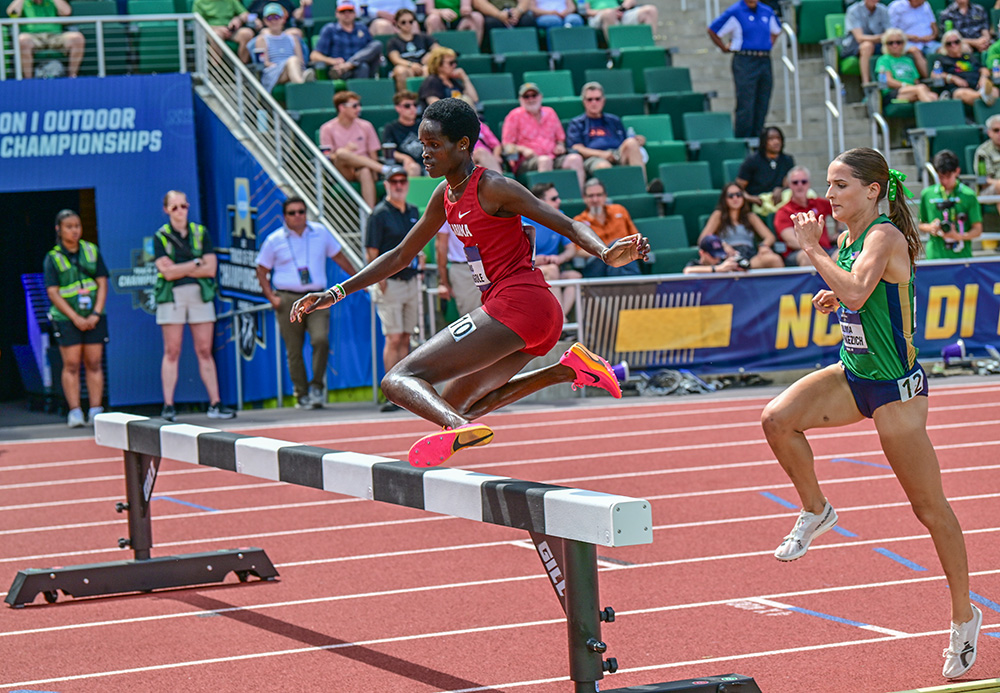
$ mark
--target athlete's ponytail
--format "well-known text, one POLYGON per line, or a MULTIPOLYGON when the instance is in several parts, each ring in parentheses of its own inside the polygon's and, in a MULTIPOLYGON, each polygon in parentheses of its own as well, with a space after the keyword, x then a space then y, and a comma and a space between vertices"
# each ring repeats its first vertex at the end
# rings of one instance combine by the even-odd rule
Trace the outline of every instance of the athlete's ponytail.
POLYGON ((869 148, 856 148, 841 153, 836 159, 850 167, 855 177, 865 185, 875 183, 879 185, 878 206, 882 208, 882 200, 888 200, 888 217, 903 234, 907 242, 910 262, 914 264, 922 246, 916 225, 906 200, 907 191, 896 171, 891 172, 883 156, 876 150, 869 148))

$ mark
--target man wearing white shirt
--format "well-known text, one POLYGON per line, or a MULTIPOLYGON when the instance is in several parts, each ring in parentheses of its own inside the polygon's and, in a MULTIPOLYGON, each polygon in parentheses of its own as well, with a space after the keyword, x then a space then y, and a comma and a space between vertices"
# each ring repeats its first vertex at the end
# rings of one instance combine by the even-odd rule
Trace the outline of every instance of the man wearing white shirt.
POLYGON ((926 0, 894 0, 888 5, 891 26, 903 31, 908 42, 922 50, 925 54, 935 52, 942 46, 938 40, 939 32, 934 11, 926 0))
POLYGON ((301 198, 290 197, 283 204, 284 224, 265 238, 258 254, 256 273, 264 295, 272 305, 277 314, 279 328, 286 345, 289 372, 293 383, 297 408, 322 408, 324 397, 324 380, 329 352, 329 314, 319 311, 305 316, 301 322, 290 322, 289 317, 293 303, 309 292, 324 290, 328 284, 326 274, 326 258, 331 258, 350 276, 357 270, 342 251, 341 246, 324 226, 306 220, 306 204, 301 198), (308 380, 302 352, 307 331, 312 349, 312 379, 308 380))

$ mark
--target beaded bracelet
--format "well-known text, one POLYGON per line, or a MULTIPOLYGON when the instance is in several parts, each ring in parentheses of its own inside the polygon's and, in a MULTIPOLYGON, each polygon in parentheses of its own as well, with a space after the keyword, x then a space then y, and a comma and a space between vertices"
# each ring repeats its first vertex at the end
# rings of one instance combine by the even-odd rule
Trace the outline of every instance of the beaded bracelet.
POLYGON ((342 285, 338 283, 333 286, 326 291, 333 299, 335 304, 346 297, 346 293, 342 285))

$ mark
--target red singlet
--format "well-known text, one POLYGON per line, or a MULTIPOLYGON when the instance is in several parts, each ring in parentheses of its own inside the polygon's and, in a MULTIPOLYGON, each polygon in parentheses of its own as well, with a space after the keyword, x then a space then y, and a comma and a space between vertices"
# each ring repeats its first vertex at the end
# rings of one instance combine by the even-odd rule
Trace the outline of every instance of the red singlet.
POLYGON ((452 230, 465 246, 466 256, 476 284, 483 293, 483 308, 486 313, 512 330, 526 342, 525 353, 537 355, 546 354, 556 343, 561 333, 563 321, 561 308, 539 270, 533 268, 530 242, 523 229, 521 215, 508 218, 494 216, 485 212, 480 205, 478 193, 479 183, 485 169, 477 166, 459 200, 453 203, 449 199, 450 186, 446 187, 443 203, 446 217, 452 230))

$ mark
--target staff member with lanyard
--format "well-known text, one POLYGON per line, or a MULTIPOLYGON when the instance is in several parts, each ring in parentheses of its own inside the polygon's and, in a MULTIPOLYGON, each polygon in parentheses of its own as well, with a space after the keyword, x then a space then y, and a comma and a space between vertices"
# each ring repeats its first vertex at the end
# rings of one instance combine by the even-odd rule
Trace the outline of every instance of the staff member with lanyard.
POLYGON ((292 305, 301 297, 312 291, 322 290, 327 285, 326 258, 331 258, 351 277, 356 270, 328 229, 319 224, 307 221, 305 203, 300 197, 290 197, 283 204, 284 225, 266 237, 257 256, 257 277, 264 295, 276 311, 280 333, 285 342, 288 367, 296 398, 296 408, 322 408, 325 399, 324 388, 329 351, 330 314, 314 313, 301 322, 290 322, 289 317, 292 305), (312 349, 312 379, 308 380, 302 353, 307 332, 312 349))
POLYGON ((155 265, 158 271, 154 293, 157 306, 156 322, 161 326, 164 342, 164 354, 161 370, 164 404, 161 417, 172 422, 176 415, 174 400, 185 323, 190 325, 201 378, 211 402, 207 414, 209 418, 235 419, 235 412, 221 404, 216 368, 212 350, 216 317, 214 303, 216 290, 215 277, 217 266, 216 255, 205 244, 210 242, 205 227, 188 221, 189 204, 185 192, 168 191, 163 199, 164 210, 169 216, 169 222, 163 225, 154 236, 155 265))
POLYGON ((82 229, 81 219, 77 213, 67 209, 59 212, 56 217, 57 244, 48 252, 43 263, 44 279, 51 306, 49 313, 63 363, 61 378, 63 393, 69 407, 67 425, 72 428, 81 427, 85 423, 80 401, 80 386, 79 369, 82 360, 85 367, 89 404, 88 420, 91 424, 95 415, 103 411, 102 402, 104 379, 102 360, 104 345, 108 340, 108 330, 104 310, 108 287, 107 283, 108 271, 96 245, 81 239, 82 229))
POLYGON ((736 97, 736 106, 734 122, 734 133, 736 137, 755 137, 763 128, 769 107, 773 81, 770 51, 781 30, 773 9, 757 0, 741 0, 726 10, 712 22, 707 31, 710 38, 722 51, 733 54, 732 68, 736 97), (721 37, 729 37, 728 47, 721 37))

